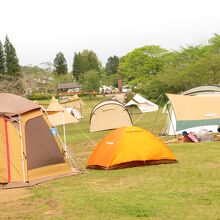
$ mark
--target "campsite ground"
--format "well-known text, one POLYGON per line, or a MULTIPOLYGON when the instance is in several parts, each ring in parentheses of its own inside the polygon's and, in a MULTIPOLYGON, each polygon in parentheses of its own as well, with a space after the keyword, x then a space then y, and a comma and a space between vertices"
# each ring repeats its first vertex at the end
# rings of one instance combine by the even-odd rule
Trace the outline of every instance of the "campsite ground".
MULTIPOLYGON (((0 191, 0 219, 86 219, 90 220, 105 219, 152 219, 156 220, 163 219, 220 219, 220 183, 219 179, 220 175, 220 142, 206 143, 169 144, 169 146, 176 156, 179 162, 174 164, 130 168, 110 171, 90 170, 82 169, 85 167, 86 161, 94 146, 93 142, 100 140, 108 131, 103 132, 89 133, 89 125, 88 127, 89 115, 93 106, 103 98, 97 99, 85 99, 86 105, 83 111, 85 116, 82 122, 77 125, 67 125, 67 140, 69 147, 75 156, 80 167, 85 173, 77 176, 63 178, 29 188, 0 191)), ((150 130, 155 119, 155 113, 150 113, 143 116, 137 121, 136 125, 150 130)), ((160 134, 165 119, 159 115, 154 131, 160 134)), ((134 121, 141 116, 139 113, 132 116, 134 121)))

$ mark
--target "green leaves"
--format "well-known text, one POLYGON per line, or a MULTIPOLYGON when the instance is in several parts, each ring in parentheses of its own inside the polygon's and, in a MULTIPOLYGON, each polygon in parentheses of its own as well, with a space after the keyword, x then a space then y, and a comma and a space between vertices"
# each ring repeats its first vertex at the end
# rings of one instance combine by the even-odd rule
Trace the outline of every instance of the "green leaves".
POLYGON ((68 71, 65 57, 64 57, 63 53, 59 52, 56 56, 54 60, 54 69, 55 69, 54 71, 59 75, 66 74, 68 71))
POLYGON ((80 84, 81 82, 84 91, 90 93, 94 92, 98 92, 100 85, 100 75, 98 71, 94 70, 91 70, 87 72, 82 75, 81 74, 80 80, 80 84))
POLYGON ((157 98, 160 94, 165 92, 174 93, 178 93, 197 86, 219 84, 220 82, 220 35, 216 34, 209 40, 209 44, 203 45, 188 46, 177 51, 170 52, 158 46, 152 45, 136 49, 120 59, 119 72, 123 77, 124 82, 129 83, 127 84, 138 86, 139 92, 145 93, 148 98, 157 98))
POLYGON ((167 53, 167 50, 160 47, 158 46, 152 45, 136 49, 125 56, 121 58, 119 66, 119 72, 123 77, 129 81, 133 81, 140 82, 144 80, 144 79, 148 79, 150 76, 155 75, 160 71, 165 63, 164 55, 167 53))
POLYGON ((19 63, 14 46, 12 44, 9 40, 8 36, 6 36, 5 41, 4 47, 5 61, 5 73, 9 75, 19 75, 20 68, 19 63))
POLYGON ((0 74, 4 74, 5 72, 5 60, 4 55, 3 46, 0 40, 0 74))
POLYGON ((116 56, 110 56, 107 61, 106 65, 105 70, 108 75, 116 74, 118 71, 119 62, 119 58, 116 56))
POLYGON ((73 60, 73 64, 72 66, 73 70, 72 71, 75 78, 77 81, 80 77, 80 74, 82 74, 91 70, 94 70, 99 71, 100 69, 100 64, 96 55, 93 51, 87 50, 83 50, 83 52, 81 53, 75 53, 73 60))

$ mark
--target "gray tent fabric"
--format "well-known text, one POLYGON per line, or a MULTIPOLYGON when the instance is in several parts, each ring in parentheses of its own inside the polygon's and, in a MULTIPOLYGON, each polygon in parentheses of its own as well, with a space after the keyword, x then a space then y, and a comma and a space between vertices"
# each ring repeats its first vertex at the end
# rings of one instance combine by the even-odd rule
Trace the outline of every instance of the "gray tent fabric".
POLYGON ((181 93, 181 95, 188 95, 192 96, 197 95, 195 96, 200 95, 216 95, 214 94, 220 95, 220 86, 198 86, 200 87, 196 87, 188 90, 181 93))
POLYGON ((31 111, 31 110, 40 109, 40 106, 33 102, 23 97, 16 95, 8 93, 0 93, 0 112, 1 114, 16 115, 23 114, 23 113, 31 111))
POLYGON ((55 140, 51 132, 49 127, 46 122, 43 118, 42 116, 28 120, 25 127, 26 136, 26 140, 27 158, 28 158, 27 163, 28 170, 29 170, 49 165, 57 164, 65 162, 62 155, 58 145, 55 140))

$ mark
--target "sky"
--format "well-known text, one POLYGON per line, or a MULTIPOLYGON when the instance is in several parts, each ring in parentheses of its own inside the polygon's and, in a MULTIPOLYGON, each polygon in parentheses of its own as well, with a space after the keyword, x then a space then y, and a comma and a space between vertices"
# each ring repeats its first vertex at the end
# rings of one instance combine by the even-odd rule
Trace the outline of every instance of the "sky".
POLYGON ((148 45, 157 45, 170 50, 177 50, 188 45, 204 44, 216 33, 220 34, 220 15, 219 11, 220 5, 220 0, 112 0, 0 0, 0 39, 3 44, 7 33, 16 50, 20 65, 38 65, 44 62, 52 62, 58 52, 62 52, 66 59, 69 67, 71 67, 73 58, 75 52, 79 52, 85 49, 93 50, 104 65, 109 57, 114 55, 121 56, 125 55, 136 48, 148 45))

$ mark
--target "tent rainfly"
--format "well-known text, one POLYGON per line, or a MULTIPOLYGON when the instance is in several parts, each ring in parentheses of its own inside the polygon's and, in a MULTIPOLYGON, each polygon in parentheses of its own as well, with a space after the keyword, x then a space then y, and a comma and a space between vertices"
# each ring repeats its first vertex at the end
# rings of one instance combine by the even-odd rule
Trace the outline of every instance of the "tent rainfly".
MULTIPOLYGON (((211 128, 217 129, 218 125, 220 125, 220 96, 190 96, 182 95, 166 94, 170 102, 170 105, 167 111, 168 115, 167 120, 165 127, 165 132, 170 135, 176 134, 177 133, 181 133, 183 130, 196 132, 206 128, 206 126, 215 126, 211 128)), ((214 131, 216 130, 211 130, 214 131)))
POLYGON ((125 106, 120 102, 116 100, 105 100, 95 106, 90 115, 90 132, 100 131, 113 129, 121 127, 128 126, 132 125, 132 123, 130 115, 125 106))
POLYGON ((146 99, 140 95, 138 94, 136 94, 133 98, 133 99, 128 102, 125 106, 127 107, 135 105, 139 108, 142 113, 149 112, 157 111, 158 109, 158 105, 155 104, 146 99))
POLYGON ((115 130, 110 133, 99 142, 94 150, 90 156, 87 163, 87 168, 100 169, 114 169, 121 168, 154 164, 169 163, 176 162, 176 158, 167 146, 158 138, 151 133, 141 128, 132 126, 127 127, 119 128, 115 130))
POLYGON ((220 86, 216 86, 218 85, 214 86, 201 86, 190 89, 179 94, 183 95, 198 96, 198 95, 201 96, 207 96, 212 95, 210 96, 216 95, 220 95, 220 86))
POLYGON ((57 136, 54 136, 50 130, 51 126, 45 114, 41 110, 40 106, 22 97, 16 95, 4 93, 0 93, 0 170, 0 188, 8 188, 28 186, 63 176, 73 175, 70 165, 67 162, 62 153, 62 145, 57 136))

